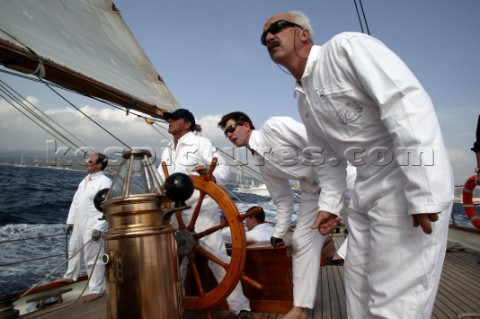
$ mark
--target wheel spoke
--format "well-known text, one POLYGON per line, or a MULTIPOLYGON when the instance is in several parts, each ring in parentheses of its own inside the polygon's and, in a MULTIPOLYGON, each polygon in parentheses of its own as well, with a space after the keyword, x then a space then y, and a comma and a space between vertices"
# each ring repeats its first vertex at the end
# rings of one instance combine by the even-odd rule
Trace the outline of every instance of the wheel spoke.
POLYGON ((199 298, 205 295, 205 291, 203 287, 203 285, 201 281, 201 277, 197 266, 195 260, 194 252, 187 253, 187 257, 189 261, 189 266, 192 272, 198 291, 199 298))
POLYGON ((195 230, 195 226, 201 207, 203 203, 204 197, 205 199, 206 194, 204 191, 200 191, 200 195, 196 206, 192 215, 191 219, 187 228, 191 232, 195 230))
POLYGON ((176 211, 175 214, 178 224, 179 229, 182 230, 186 228, 186 227, 181 214, 181 211, 176 211))
POLYGON ((199 246, 197 246, 196 250, 200 253, 206 257, 210 260, 221 266, 226 270, 228 269, 229 263, 224 262, 206 250, 199 246))
MULTIPOLYGON (((252 283, 257 288, 261 286, 246 276, 242 276, 245 263, 246 253, 246 244, 244 227, 242 218, 246 218, 247 216, 241 216, 235 204, 222 187, 218 186, 212 179, 201 176, 191 176, 194 183, 195 190, 200 192, 200 198, 193 211, 192 217, 184 232, 189 232, 194 246, 186 255, 191 264, 189 268, 190 274, 186 276, 192 279, 186 283, 186 290, 189 294, 184 294, 183 299, 183 303, 184 309, 192 311, 199 311, 204 313, 226 298, 232 292, 239 280, 242 280, 249 284, 252 283), (232 235, 232 246, 229 261, 225 262, 202 247, 200 239, 208 235, 218 236, 214 233, 219 231, 224 227, 229 227, 232 235), (217 203, 220 210, 224 211, 227 221, 207 229, 199 229, 200 233, 195 233, 195 224, 198 218, 205 196, 208 196, 217 203), (226 272, 222 279, 216 280, 215 276, 209 266, 222 267, 226 272), (195 295, 195 285, 198 286, 199 294, 195 295)), ((210 173, 214 170, 211 168, 210 173)))
POLYGON ((201 232, 195 234, 193 237, 195 240, 196 241, 219 230, 225 227, 228 227, 228 224, 225 222, 207 229, 201 232))

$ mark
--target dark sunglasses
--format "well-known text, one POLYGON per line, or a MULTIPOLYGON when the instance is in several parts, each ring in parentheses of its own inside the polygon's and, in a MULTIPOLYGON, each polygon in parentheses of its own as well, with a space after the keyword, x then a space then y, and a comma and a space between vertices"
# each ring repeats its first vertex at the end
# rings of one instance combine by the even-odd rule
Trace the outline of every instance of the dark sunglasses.
POLYGON ((226 137, 230 132, 230 134, 236 131, 237 126, 241 126, 247 124, 247 122, 238 122, 231 125, 226 128, 225 127, 224 133, 226 137))
POLYGON ((277 21, 272 23, 269 27, 269 28, 264 31, 261 36, 261 42, 265 47, 266 45, 266 37, 269 32, 273 35, 277 34, 279 32, 283 29, 287 27, 297 27, 301 29, 303 29, 303 27, 295 23, 288 21, 283 20, 279 20, 277 21))
POLYGON ((95 165, 93 164, 97 164, 99 163, 88 160, 87 162, 88 166, 95 165))

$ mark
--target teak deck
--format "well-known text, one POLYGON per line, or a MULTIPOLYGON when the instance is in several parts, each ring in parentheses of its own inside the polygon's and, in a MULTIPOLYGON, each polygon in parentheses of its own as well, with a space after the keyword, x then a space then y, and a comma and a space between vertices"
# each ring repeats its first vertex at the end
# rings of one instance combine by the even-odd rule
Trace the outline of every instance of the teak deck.
MULTIPOLYGON (((459 318, 472 319, 480 317, 480 252, 457 245, 449 244, 444 265, 440 285, 431 319, 452 319, 459 318)), ((321 276, 317 286, 317 296, 314 310, 309 313, 309 319, 340 319, 347 318, 343 278, 343 266, 323 266, 320 272, 321 276)), ((60 308, 69 301, 63 303, 35 313, 25 314, 21 318, 29 318, 48 319, 52 318, 73 319, 107 319, 106 308, 106 298, 102 298, 96 301, 85 304, 78 301, 64 309, 51 312, 55 308, 60 308)), ((234 315, 227 311, 221 310, 216 310, 212 312, 212 319, 235 319, 234 315)), ((256 312, 254 314, 256 319, 281 319, 283 314, 256 312)), ((198 319, 207 318, 206 314, 199 313, 185 312, 182 319, 198 319)), ((335 242, 335 247, 340 243, 335 242)))

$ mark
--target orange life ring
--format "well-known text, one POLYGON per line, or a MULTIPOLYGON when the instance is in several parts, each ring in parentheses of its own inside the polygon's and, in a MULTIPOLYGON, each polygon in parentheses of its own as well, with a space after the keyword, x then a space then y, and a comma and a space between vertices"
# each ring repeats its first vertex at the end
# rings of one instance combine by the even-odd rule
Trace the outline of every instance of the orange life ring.
POLYGON ((476 176, 471 176, 466 182, 464 186, 462 197, 463 201, 463 206, 466 213, 468 217, 472 223, 476 228, 480 228, 480 218, 477 213, 473 204, 473 200, 472 195, 473 195, 473 191, 476 185, 476 176))

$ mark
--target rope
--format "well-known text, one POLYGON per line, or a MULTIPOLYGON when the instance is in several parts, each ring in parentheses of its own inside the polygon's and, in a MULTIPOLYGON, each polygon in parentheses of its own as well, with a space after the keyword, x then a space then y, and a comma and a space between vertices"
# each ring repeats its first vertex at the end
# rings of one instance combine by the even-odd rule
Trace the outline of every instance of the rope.
MULTIPOLYGON (((88 279, 79 295, 71 301, 59 307, 41 312, 41 314, 30 316, 28 317, 31 318, 35 318, 39 316, 43 316, 50 313, 63 309, 68 307, 79 300, 83 295, 87 288, 94 270, 95 270, 95 267, 92 267, 91 273, 87 275, 88 279)), ((73 255, 67 261, 80 252, 86 245, 90 243, 93 239, 90 239, 88 242, 73 255)), ((96 264, 101 250, 101 246, 99 246, 99 248, 95 258, 94 265, 96 264)), ((60 268, 65 262, 63 264, 58 267, 57 268, 54 272, 60 268)), ((21 296, 22 297, 29 292, 27 291, 26 293, 21 296)), ((52 275, 51 273, 47 278, 52 275)))
POLYGON ((34 239, 44 238, 60 236, 64 236, 64 233, 59 233, 57 234, 41 236, 31 237, 22 238, 11 240, 0 241, 0 244, 15 242, 20 241, 24 241, 34 239))
POLYGON ((31 262, 39 260, 46 259, 54 257, 60 256, 64 255, 62 254, 64 253, 60 254, 46 256, 24 260, 10 263, 0 264, 0 267, 4 267, 9 266, 20 264, 28 262, 31 262))
POLYGON ((5 94, 0 94, 5 100, 7 102, 21 113, 30 120, 44 130, 49 134, 58 139, 67 145, 72 145, 77 148, 80 148, 73 142, 39 115, 31 108, 34 108, 41 114, 49 120, 56 124, 59 127, 72 136, 73 135, 45 114, 17 92, 15 91, 2 81, 0 81, 4 85, 0 85, 0 91, 5 94), (20 98, 14 96, 12 92, 16 93, 20 98), (17 103, 23 110, 18 107, 13 102, 17 103), (30 107, 23 101, 25 101, 30 105, 30 107))
POLYGON ((131 149, 131 147, 130 147, 118 138, 105 128, 89 116, 76 106, 68 100, 58 92, 47 82, 43 80, 41 80, 44 84, 71 106, 81 113, 92 122, 119 142, 129 149, 131 149))
MULTIPOLYGON (((90 96, 90 95, 75 91, 71 89, 67 88, 55 83, 54 83, 49 82, 50 86, 58 88, 80 95, 85 96, 97 101, 108 105, 116 109, 123 111, 122 107, 117 106, 109 101, 103 100, 94 96, 90 96)), ((4 73, 21 78, 35 82, 38 82, 43 84, 43 79, 40 79, 36 77, 34 78, 29 75, 23 74, 18 74, 18 73, 2 69, 0 69, 0 72, 4 73)), ((146 119, 149 118, 149 117, 133 112, 130 109, 130 114, 132 114, 138 117, 146 119)))
POLYGON ((363 25, 364 23, 367 31, 366 33, 369 35, 370 35, 370 32, 367 21, 363 6, 362 0, 358 0, 360 5, 361 11, 362 11, 363 21, 360 15, 359 9, 357 4, 357 0, 354 0, 355 7, 361 30, 362 33, 365 33, 364 30, 363 25))
POLYGON ((70 257, 63 262, 49 274, 43 279, 38 283, 21 295, 20 298, 26 295, 31 291, 41 285, 44 281, 48 279, 54 274, 70 260, 80 252, 82 251, 84 247, 92 241, 92 239, 91 239, 87 242, 80 248, 70 257))

